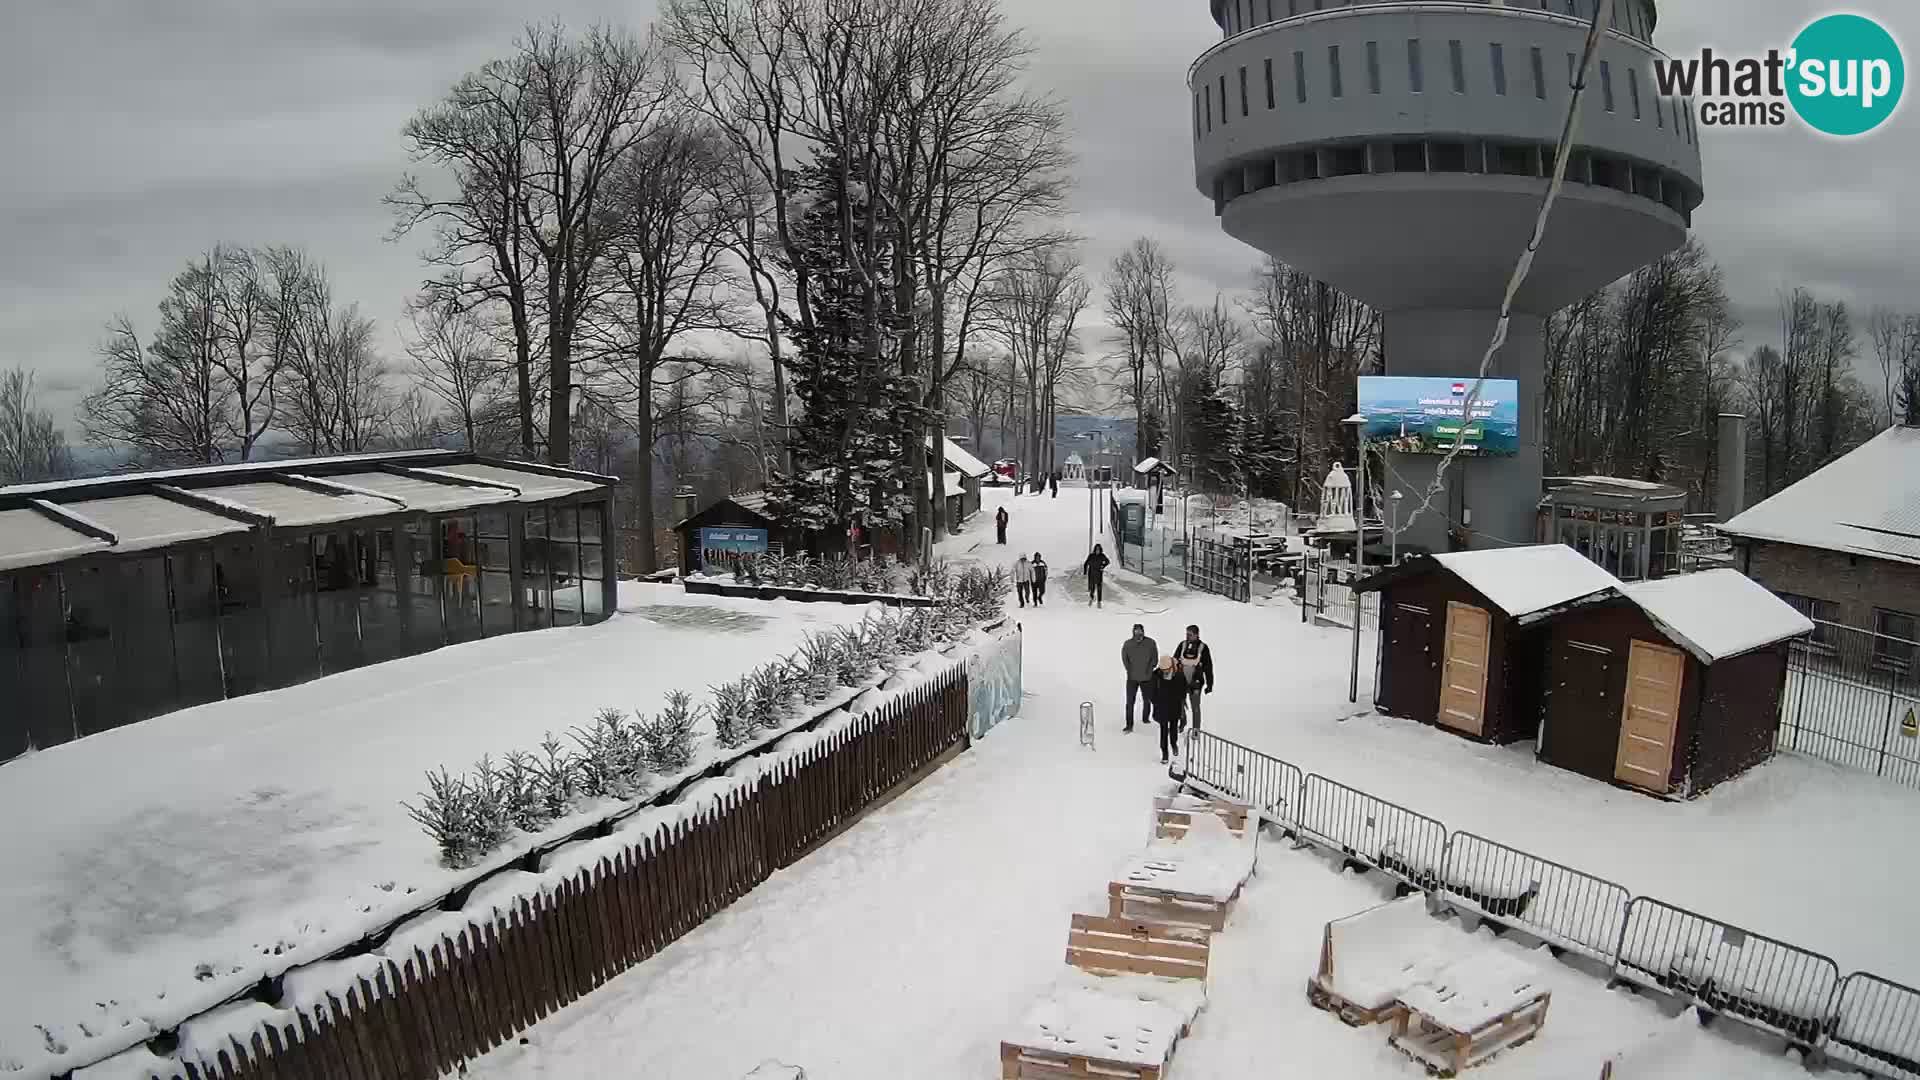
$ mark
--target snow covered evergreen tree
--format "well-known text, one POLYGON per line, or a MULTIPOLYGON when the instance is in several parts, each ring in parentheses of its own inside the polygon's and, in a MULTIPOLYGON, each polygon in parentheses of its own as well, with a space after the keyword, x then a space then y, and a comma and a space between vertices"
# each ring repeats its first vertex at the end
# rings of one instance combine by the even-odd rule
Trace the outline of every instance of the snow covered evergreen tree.
POLYGON ((919 412, 917 386, 901 377, 895 353, 900 329, 891 318, 886 276, 894 227, 889 215, 870 198, 869 185, 838 158, 827 153, 798 171, 801 196, 791 208, 793 243, 786 269, 808 280, 812 326, 789 323, 798 350, 788 361, 799 410, 788 439, 794 468, 768 485, 780 512, 810 529, 843 525, 862 515, 870 527, 901 524, 912 512, 913 486, 905 468, 907 443, 919 412))

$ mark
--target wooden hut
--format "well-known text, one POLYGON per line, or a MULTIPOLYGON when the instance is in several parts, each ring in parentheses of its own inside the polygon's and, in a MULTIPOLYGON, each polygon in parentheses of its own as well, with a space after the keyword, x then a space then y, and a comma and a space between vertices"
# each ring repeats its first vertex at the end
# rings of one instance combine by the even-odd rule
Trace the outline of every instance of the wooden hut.
POLYGON ((1549 687, 1537 757, 1553 765, 1662 796, 1689 798, 1760 763, 1773 754, 1791 641, 1813 631, 1813 624, 1781 599, 1735 570, 1719 569, 1624 585, 1621 597, 1564 614, 1549 623, 1549 687))
POLYGON ((1375 704, 1381 712, 1439 726, 1475 740, 1502 744, 1534 737, 1540 720, 1545 637, 1537 625, 1550 615, 1576 605, 1617 597, 1620 582, 1564 545, 1541 545, 1420 556, 1360 581, 1360 592, 1381 592, 1382 631, 1379 636, 1375 704))

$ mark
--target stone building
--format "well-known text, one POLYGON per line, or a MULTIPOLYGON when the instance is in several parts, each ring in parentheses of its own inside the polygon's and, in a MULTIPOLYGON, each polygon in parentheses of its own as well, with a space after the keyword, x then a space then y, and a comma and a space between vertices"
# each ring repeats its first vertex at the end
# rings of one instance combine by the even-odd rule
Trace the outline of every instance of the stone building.
POLYGON ((1905 674, 1913 672, 1920 631, 1920 428, 1901 426, 1889 429, 1862 446, 1731 519, 1720 528, 1735 542, 1737 566, 1815 621, 1815 643, 1841 647, 1834 624, 1873 634, 1871 664, 1905 674))

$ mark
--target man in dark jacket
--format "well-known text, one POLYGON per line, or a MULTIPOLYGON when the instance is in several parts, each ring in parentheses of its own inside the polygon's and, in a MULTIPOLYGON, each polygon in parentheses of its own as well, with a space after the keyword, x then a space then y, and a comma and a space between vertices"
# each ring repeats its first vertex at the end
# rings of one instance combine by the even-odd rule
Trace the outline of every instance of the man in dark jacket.
POLYGON ((998 509, 995 516, 995 520, 997 536, 997 543, 1003 545, 1007 542, 1007 531, 1009 515, 1004 505, 998 509))
POLYGON ((1131 635, 1122 647, 1121 657, 1127 680, 1125 720, 1124 731, 1131 732, 1134 727, 1134 708, 1136 697, 1142 698, 1142 720, 1153 720, 1153 702, 1151 681, 1154 676, 1159 655, 1157 643, 1145 634, 1143 624, 1135 623, 1132 628, 1131 635))
POLYGON ((1043 606, 1049 567, 1040 553, 1036 552, 1030 565, 1030 569, 1032 576, 1032 597, 1035 606, 1043 606))
POLYGON ((1103 608, 1103 573, 1110 563, 1109 557, 1104 554, 1102 545, 1096 543, 1094 548, 1085 561, 1083 567, 1087 580, 1089 602, 1103 608))
POLYGON ((1210 694, 1214 685, 1214 671, 1210 648, 1200 637, 1198 625, 1190 624, 1186 629, 1185 639, 1176 650, 1175 656, 1188 683, 1192 725, 1197 732, 1201 727, 1201 701, 1203 694, 1210 694))
POLYGON ((1184 724, 1184 712, 1189 696, 1188 682, 1177 662, 1171 657, 1161 657, 1159 667, 1152 680, 1153 694, 1154 718, 1160 729, 1161 762, 1165 764, 1180 751, 1179 740, 1184 724))
POLYGON ((1057 500, 1060 474, 1056 471, 1049 475, 1049 484, 1051 496, 1057 500))

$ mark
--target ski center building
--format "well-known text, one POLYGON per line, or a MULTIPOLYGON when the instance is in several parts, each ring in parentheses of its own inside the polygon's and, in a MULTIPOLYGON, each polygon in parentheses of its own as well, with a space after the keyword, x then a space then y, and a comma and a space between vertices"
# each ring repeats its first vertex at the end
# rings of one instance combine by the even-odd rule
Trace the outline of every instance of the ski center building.
POLYGON ((534 629, 597 623, 615 608, 615 560, 611 558, 614 478, 556 467, 432 450, 202 467, 0 488, 0 725, 0 760, 186 707, 275 688, 460 642, 534 629))

